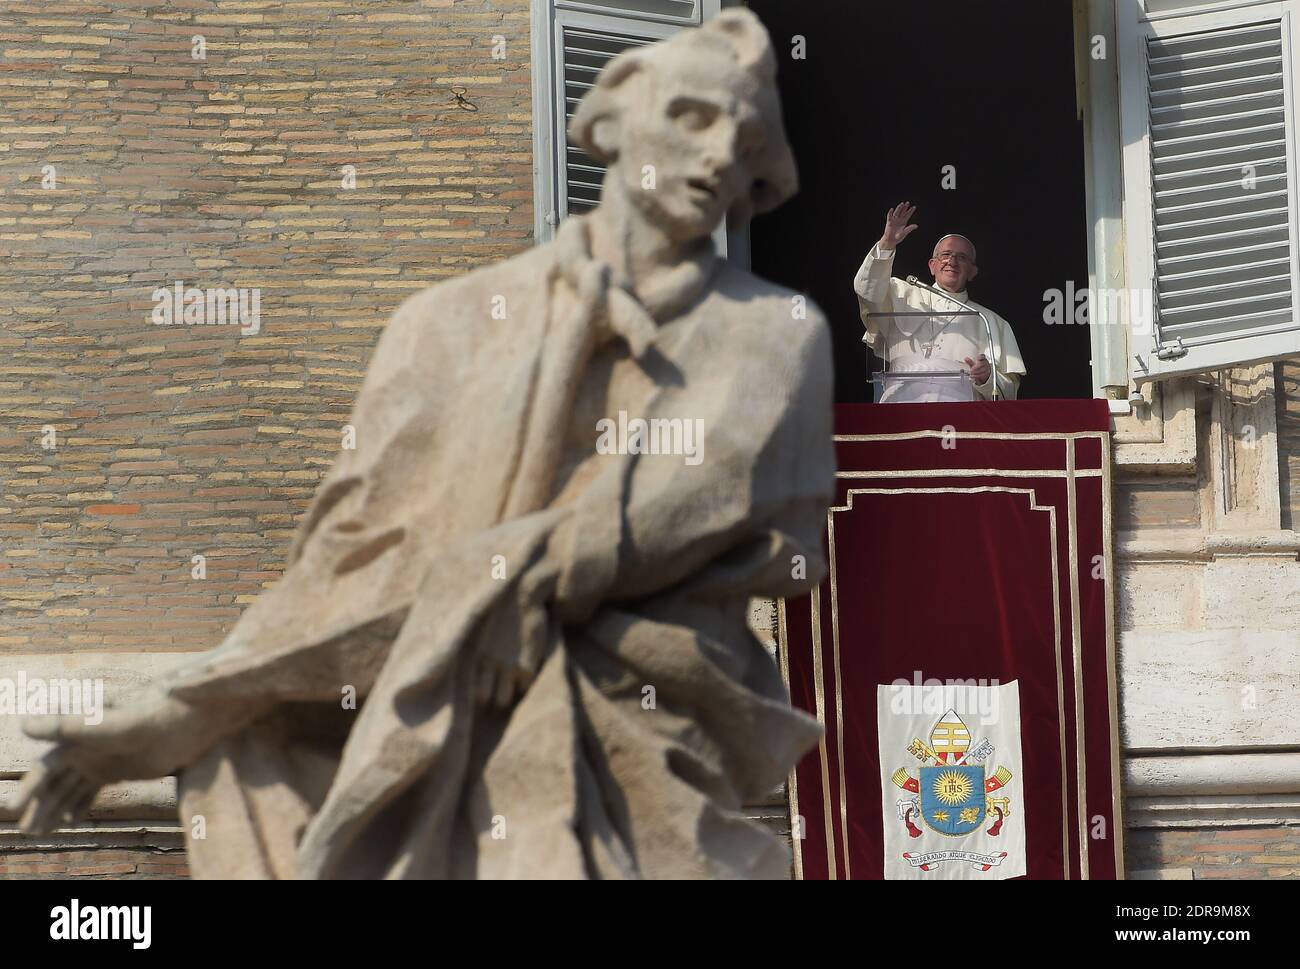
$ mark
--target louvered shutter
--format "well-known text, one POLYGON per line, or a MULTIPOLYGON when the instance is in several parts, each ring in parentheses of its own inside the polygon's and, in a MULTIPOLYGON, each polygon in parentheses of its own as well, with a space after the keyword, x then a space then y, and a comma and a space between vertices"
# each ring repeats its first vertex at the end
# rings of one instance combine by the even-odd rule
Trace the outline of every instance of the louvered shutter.
POLYGON ((584 0, 555 0, 554 27, 554 132, 552 138, 555 154, 554 197, 550 201, 557 222, 572 213, 587 212, 600 201, 605 167, 568 141, 568 125, 578 104, 614 55, 631 47, 643 47, 701 22, 701 0, 604 0, 600 3, 588 3, 584 0))
MULTIPOLYGON (((1133 331, 1134 376, 1139 380, 1205 371, 1300 353, 1300 315, 1297 311, 1296 207, 1291 54, 1288 16, 1278 19, 1189 30, 1169 21, 1149 28, 1142 39, 1147 135, 1145 187, 1148 200, 1150 301, 1130 304, 1151 317, 1133 331)), ((1128 218, 1145 217, 1130 208, 1128 218)))
POLYGON ((558 0, 557 7, 603 14, 623 15, 650 20, 659 20, 681 24, 699 24, 701 15, 700 4, 697 0, 558 0))
POLYGON ((580 149, 568 143, 568 125, 580 102, 610 59, 623 50, 652 43, 662 35, 633 34, 630 30, 610 31, 587 26, 572 26, 561 22, 557 24, 559 50, 558 66, 562 72, 557 85, 563 100, 560 128, 557 132, 557 142, 561 153, 558 163, 562 175, 563 193, 560 216, 587 211, 598 204, 605 168, 580 149))
MULTIPOLYGON (((539 244, 549 241, 564 216, 591 210, 598 203, 606 169, 576 147, 568 145, 567 126, 578 104, 611 59, 625 49, 657 42, 683 29, 699 26, 736 0, 533 0, 532 13, 535 239, 539 244)), ((716 251, 726 257, 729 243, 726 219, 713 235, 716 251)))

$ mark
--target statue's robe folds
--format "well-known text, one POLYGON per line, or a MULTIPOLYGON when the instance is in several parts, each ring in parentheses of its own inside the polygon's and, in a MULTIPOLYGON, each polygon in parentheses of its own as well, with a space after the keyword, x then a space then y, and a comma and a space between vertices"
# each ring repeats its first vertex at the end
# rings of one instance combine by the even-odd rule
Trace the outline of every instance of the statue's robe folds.
POLYGON ((572 217, 553 243, 422 292, 399 308, 383 335, 354 409, 355 449, 342 451, 298 532, 285 575, 247 610, 221 646, 190 661, 158 685, 176 697, 224 710, 239 727, 181 774, 181 817, 189 832, 190 865, 197 877, 787 877, 789 854, 779 840, 739 813, 744 803, 773 791, 821 733, 817 723, 791 708, 774 663, 746 625, 750 596, 800 595, 825 574, 820 533, 833 484, 830 335, 817 309, 707 254, 678 266, 665 286, 636 300, 590 257, 586 223, 572 217), (679 454, 598 454, 596 421, 619 413, 703 422, 701 461, 679 454), (480 656, 508 652, 522 641, 540 646, 545 658, 533 683, 508 709, 481 706, 473 696, 480 656))

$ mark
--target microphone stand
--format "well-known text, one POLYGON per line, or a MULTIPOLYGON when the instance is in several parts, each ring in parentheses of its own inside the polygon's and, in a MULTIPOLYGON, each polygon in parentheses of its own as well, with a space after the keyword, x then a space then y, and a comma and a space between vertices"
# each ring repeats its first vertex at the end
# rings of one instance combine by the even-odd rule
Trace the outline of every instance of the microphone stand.
POLYGON ((992 400, 1000 399, 999 373, 997 367, 997 355, 991 323, 985 313, 977 308, 958 299, 948 292, 929 285, 921 281, 915 275, 909 275, 906 279, 907 283, 944 298, 964 309, 979 316, 983 320, 988 338, 990 357, 989 361, 992 369, 992 400))

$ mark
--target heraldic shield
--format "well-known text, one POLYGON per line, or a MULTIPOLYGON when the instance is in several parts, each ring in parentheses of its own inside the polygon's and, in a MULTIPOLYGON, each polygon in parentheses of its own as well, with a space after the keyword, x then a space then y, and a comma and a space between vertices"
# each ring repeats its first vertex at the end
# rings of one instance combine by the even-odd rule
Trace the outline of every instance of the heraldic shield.
POLYGON ((942 834, 952 836, 966 835, 979 827, 985 818, 986 808, 985 772, 984 766, 953 765, 920 767, 920 800, 922 817, 929 827, 942 834))

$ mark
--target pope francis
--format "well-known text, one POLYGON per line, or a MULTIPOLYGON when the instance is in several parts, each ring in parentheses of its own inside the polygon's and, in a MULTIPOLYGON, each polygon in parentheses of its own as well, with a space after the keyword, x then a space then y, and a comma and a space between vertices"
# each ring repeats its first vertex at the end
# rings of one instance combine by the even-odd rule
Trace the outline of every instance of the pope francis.
POLYGON ((994 370, 989 361, 987 332, 982 319, 963 310, 958 301, 984 312, 992 326, 996 348, 997 397, 1015 399, 1025 368, 1013 331, 1004 318, 968 298, 967 286, 978 274, 975 245, 965 237, 954 233, 940 238, 928 264, 937 288, 953 295, 952 301, 922 286, 917 286, 891 276, 896 247, 919 227, 910 221, 917 208, 905 201, 888 211, 884 232, 863 262, 853 282, 866 332, 862 340, 895 369, 936 369, 929 361, 950 361, 954 366, 938 365, 937 369, 968 370, 980 400, 994 397, 994 370), (914 312, 933 315, 889 315, 914 312))

